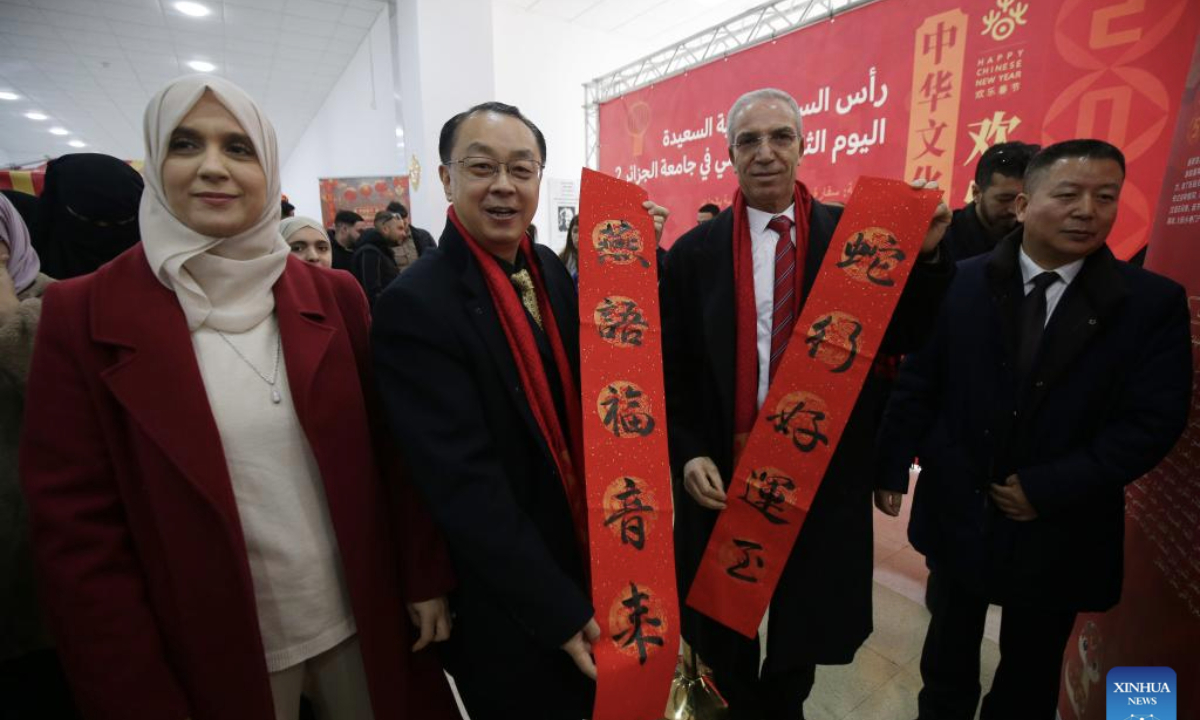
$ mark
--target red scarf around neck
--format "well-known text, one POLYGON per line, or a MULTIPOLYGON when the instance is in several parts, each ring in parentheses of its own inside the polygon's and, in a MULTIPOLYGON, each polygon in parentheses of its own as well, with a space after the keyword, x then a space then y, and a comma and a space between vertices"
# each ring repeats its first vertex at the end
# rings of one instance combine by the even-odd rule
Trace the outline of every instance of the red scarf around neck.
MULTIPOLYGON (((757 344, 757 320, 751 235, 745 198, 740 188, 735 195, 733 206, 733 257, 736 306, 735 323, 734 452, 733 457, 735 466, 757 416, 758 369, 759 363, 757 344)), ((812 198, 806 186, 797 179, 794 194, 794 228, 796 243, 796 269, 794 273, 793 317, 798 319, 803 303, 802 292, 804 279, 812 198)))
POLYGON ((578 539, 586 554, 587 542, 587 514, 585 489, 582 483, 582 457, 581 404, 572 369, 568 359, 529 236, 524 236, 519 248, 535 288, 541 319, 559 375, 567 417, 564 422, 558 416, 553 396, 532 329, 527 319, 525 309, 510 279, 488 252, 481 247, 464 226, 451 205, 448 215, 478 263, 512 354, 527 401, 543 437, 552 454, 570 506, 578 539))

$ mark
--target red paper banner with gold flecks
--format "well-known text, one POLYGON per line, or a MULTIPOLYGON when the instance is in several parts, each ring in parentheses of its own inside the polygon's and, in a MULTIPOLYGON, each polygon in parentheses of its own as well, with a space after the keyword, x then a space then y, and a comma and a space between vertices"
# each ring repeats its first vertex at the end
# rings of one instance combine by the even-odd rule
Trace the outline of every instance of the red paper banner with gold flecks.
POLYGON ((642 206, 647 193, 633 185, 587 169, 582 172, 579 253, 579 300, 581 377, 592 596, 601 635, 593 647, 599 675, 593 720, 657 720, 663 716, 678 655, 679 626, 674 567, 671 496, 653 221, 642 206))
POLYGON ((940 193, 916 190, 899 181, 863 177, 857 183, 790 340, 727 491, 728 501, 712 534, 687 600, 690 606, 742 634, 754 637, 845 427, 920 248, 940 193))

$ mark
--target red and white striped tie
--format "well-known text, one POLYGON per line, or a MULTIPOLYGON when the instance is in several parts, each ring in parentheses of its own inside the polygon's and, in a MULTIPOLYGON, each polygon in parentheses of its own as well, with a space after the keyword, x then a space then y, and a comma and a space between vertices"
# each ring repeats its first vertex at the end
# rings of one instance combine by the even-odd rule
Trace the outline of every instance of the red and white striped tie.
POLYGON ((773 380, 778 366, 789 341, 795 319, 795 300, 796 246, 791 239, 791 228, 794 221, 783 215, 772 218, 768 224, 768 229, 777 233, 779 237, 775 249, 775 267, 774 296, 770 359, 769 366, 769 382, 773 380))

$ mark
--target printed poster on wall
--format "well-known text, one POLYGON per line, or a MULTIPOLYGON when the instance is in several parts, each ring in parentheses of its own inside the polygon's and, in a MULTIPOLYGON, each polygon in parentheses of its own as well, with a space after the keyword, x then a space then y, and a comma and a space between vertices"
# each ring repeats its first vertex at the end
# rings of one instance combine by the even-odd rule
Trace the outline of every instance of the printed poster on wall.
POLYGON ((319 178, 322 222, 328 228, 332 228, 336 213, 343 210, 349 210, 358 213, 367 222, 372 221, 376 213, 384 210, 390 202, 399 201, 411 210, 409 198, 409 180, 407 176, 375 176, 371 177, 319 178))
POLYGON ((559 252, 565 247, 570 223, 579 213, 580 188, 578 179, 567 179, 547 178, 547 198, 543 200, 544 206, 543 217, 539 220, 538 241, 559 252))

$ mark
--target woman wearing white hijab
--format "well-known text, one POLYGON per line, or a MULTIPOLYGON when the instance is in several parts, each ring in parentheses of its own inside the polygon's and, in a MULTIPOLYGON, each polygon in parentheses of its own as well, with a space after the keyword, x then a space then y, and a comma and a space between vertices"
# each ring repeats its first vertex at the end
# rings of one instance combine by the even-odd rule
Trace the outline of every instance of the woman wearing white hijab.
POLYGON ((302 216, 294 216, 283 219, 280 223, 280 233, 292 252, 306 262, 331 269, 333 256, 332 242, 324 227, 316 220, 302 216))
POLYGON ((278 230, 279 173, 274 130, 250 98, 229 82, 206 75, 176 79, 152 99, 145 114, 146 184, 139 215, 143 242, 92 275, 56 284, 45 296, 46 313, 56 319, 39 331, 28 387, 29 408, 21 455, 21 478, 29 501, 38 575, 50 623, 81 710, 87 718, 191 718, 195 720, 294 720, 305 684, 322 719, 451 718, 458 716, 435 657, 421 648, 450 631, 444 596, 451 583, 443 547, 407 485, 395 478, 375 424, 365 299, 351 276, 321 271, 291 256, 278 230))

